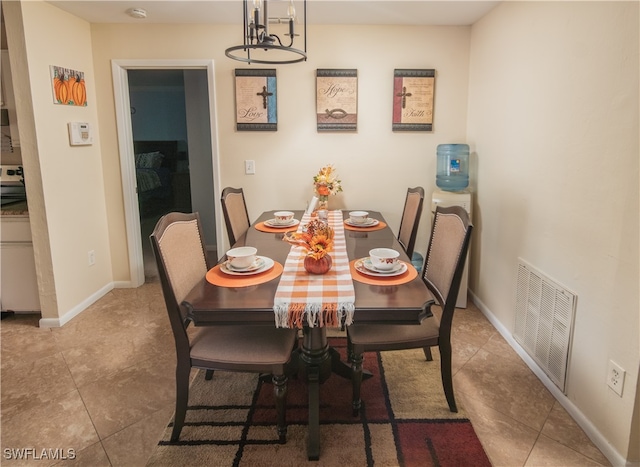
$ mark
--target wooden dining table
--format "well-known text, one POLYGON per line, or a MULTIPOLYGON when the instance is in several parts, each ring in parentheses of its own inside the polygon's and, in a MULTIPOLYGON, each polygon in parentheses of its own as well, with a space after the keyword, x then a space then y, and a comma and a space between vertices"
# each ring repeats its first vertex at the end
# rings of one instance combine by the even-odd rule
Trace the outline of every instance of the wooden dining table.
MULTIPOLYGON (((188 317, 196 326, 249 324, 274 326, 274 298, 279 282, 279 277, 260 284, 241 287, 227 287, 214 285, 204 278, 186 296, 183 305, 187 308, 188 317)), ((419 324, 422 319, 430 315, 430 305, 434 303, 432 296, 418 274, 413 280, 399 285, 374 284, 353 280, 355 295, 354 323, 373 324, 419 324)), ((333 374, 351 379, 351 367, 340 359, 339 353, 328 344, 326 327, 303 326, 302 344, 291 358, 297 366, 298 376, 307 381, 309 397, 309 410, 307 452, 308 460, 318 460, 320 455, 319 408, 320 385, 333 374)), ((378 230, 344 230, 349 261, 367 257, 371 248, 386 247, 399 251, 401 260, 413 266, 388 225, 378 230)), ((282 240, 285 233, 260 231, 255 228, 256 224, 272 219, 275 211, 267 211, 260 216, 234 246, 252 246, 257 248, 259 255, 268 257, 281 264, 285 263, 292 245, 282 240)), ((369 218, 385 221, 379 212, 369 211, 369 218)), ((301 220, 304 211, 295 211, 295 219, 301 220)), ((343 217, 348 219, 348 211, 343 211, 343 217)))

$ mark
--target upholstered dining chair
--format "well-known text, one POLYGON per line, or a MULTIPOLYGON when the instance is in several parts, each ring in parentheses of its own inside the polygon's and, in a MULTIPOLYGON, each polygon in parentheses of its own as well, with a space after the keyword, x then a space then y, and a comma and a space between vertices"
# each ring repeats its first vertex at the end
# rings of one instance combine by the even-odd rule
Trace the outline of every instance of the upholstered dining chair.
POLYGON ((403 211, 400 226, 398 237, 398 241, 402 246, 409 257, 412 258, 413 254, 420 220, 421 216, 425 193, 423 187, 417 187, 413 188, 408 188, 403 211))
POLYGON ((221 196, 221 202, 230 246, 234 245, 239 237, 245 233, 251 225, 244 195, 242 188, 227 187, 223 189, 221 196))
POLYGON ((421 276, 442 310, 440 320, 434 315, 424 318, 419 325, 360 325, 356 323, 347 327, 347 345, 352 365, 353 411, 354 417, 359 413, 361 406, 360 392, 362 375, 363 352, 422 348, 428 361, 432 361, 431 346, 439 346, 442 382, 445 395, 451 412, 457 412, 452 380, 451 363, 452 354, 450 337, 453 317, 457 297, 473 227, 467 213, 461 206, 446 207, 437 207, 434 218, 431 235, 421 276))
POLYGON ((296 330, 266 326, 228 325, 197 327, 187 332, 190 321, 182 302, 188 293, 205 275, 209 268, 199 215, 171 212, 160 219, 150 237, 157 264, 170 323, 174 337, 177 355, 175 416, 171 442, 178 441, 185 419, 189 393, 189 379, 191 368, 206 369, 206 379, 211 379, 215 370, 238 371, 272 374, 277 410, 277 432, 281 442, 286 442, 286 419, 285 412, 286 400, 287 366, 297 342, 296 330))

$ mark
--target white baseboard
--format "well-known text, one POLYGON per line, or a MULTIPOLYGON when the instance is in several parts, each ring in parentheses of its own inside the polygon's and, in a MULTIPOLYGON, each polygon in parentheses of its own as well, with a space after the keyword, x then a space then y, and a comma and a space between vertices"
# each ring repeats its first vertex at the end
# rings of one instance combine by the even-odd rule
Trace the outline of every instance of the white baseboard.
POLYGON ((114 288, 114 283, 111 282, 106 285, 88 297, 59 318, 41 318, 39 321, 39 326, 43 328, 48 328, 61 327, 109 292, 114 288))
POLYGON ((565 409, 591 440, 612 464, 614 466, 636 467, 640 466, 640 464, 635 462, 628 462, 598 430, 593 424, 570 399, 566 397, 522 347, 515 341, 510 330, 505 327, 476 295, 469 289, 469 294, 473 302, 507 342, 517 353, 543 384, 565 409))

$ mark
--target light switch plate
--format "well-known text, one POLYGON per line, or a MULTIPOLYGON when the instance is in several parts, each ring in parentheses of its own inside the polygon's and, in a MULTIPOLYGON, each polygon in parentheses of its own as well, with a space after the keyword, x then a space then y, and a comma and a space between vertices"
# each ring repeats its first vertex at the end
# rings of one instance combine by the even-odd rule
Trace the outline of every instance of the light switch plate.
POLYGON ((244 161, 245 165, 245 174, 247 175, 251 175, 255 174, 255 161, 251 160, 246 160, 244 161))

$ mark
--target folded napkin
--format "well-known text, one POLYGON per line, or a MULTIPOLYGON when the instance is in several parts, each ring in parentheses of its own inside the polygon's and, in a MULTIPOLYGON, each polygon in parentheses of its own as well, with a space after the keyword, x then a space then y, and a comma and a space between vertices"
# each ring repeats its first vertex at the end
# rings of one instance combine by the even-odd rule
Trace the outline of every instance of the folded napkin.
MULTIPOLYGON (((343 321, 346 325, 352 324, 355 307, 355 294, 347 255, 342 213, 338 210, 329 212, 328 223, 334 230, 334 248, 330 255, 332 259, 332 269, 324 275, 309 274, 304 268, 304 259, 306 252, 301 247, 292 246, 285 262, 284 269, 274 298, 274 307, 276 327, 293 328, 301 328, 304 324, 313 327, 340 327, 343 321)), ((310 215, 305 213, 299 227, 299 231, 303 230, 311 219, 310 215)))

